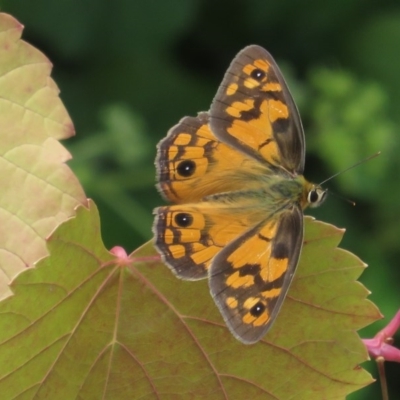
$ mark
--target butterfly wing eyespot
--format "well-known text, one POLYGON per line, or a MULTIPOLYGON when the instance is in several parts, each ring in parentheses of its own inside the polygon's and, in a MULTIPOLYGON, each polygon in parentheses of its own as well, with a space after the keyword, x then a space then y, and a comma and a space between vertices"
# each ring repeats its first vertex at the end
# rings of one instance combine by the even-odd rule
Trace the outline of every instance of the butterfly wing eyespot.
MULTIPOLYGON (((193 257, 196 251, 200 251, 202 233, 205 229, 205 222, 203 216, 192 207, 188 206, 166 206, 157 208, 154 212, 156 216, 153 228, 155 241, 155 245, 161 255, 166 265, 180 278, 187 280, 195 280, 207 278, 207 270, 209 262, 206 256, 201 260, 193 257)), ((210 254, 211 258, 215 254, 210 254)))
POLYGON ((251 307, 249 311, 252 316, 256 318, 258 318, 265 312, 266 308, 266 304, 261 301, 258 301, 255 305, 251 307))
POLYGON ((196 162, 193 160, 184 160, 177 163, 177 172, 180 177, 186 178, 190 177, 194 175, 196 171, 196 162))
POLYGON ((261 82, 265 79, 266 75, 266 72, 258 68, 254 68, 250 73, 251 78, 252 78, 260 82, 261 82))
POLYGON ((183 228, 187 228, 191 226, 193 223, 193 217, 190 213, 180 212, 181 213, 176 213, 174 217, 175 224, 179 227, 183 228))
POLYGON ((213 101, 210 111, 210 125, 212 130, 217 138, 251 157, 276 168, 285 169, 291 173, 302 174, 304 167, 304 135, 298 111, 287 85, 273 57, 262 47, 253 45, 242 50, 232 62, 213 101))
POLYGON ((185 117, 169 131, 168 136, 159 142, 156 161, 158 188, 166 200, 176 203, 186 203, 199 201, 206 196, 225 191, 242 189, 250 186, 252 182, 256 181, 262 168, 257 162, 217 140, 211 131, 209 125, 209 115, 203 112, 196 117, 185 117))
POLYGON ((211 293, 228 327, 236 338, 246 344, 254 343, 260 340, 271 327, 278 313, 285 298, 296 269, 302 245, 303 229, 303 217, 300 208, 295 207, 291 210, 285 211, 276 219, 270 219, 256 226, 243 234, 225 247, 216 255, 211 264, 209 281, 211 293))
POLYGON ((208 115, 205 113, 201 113, 196 117, 185 117, 176 125, 170 129, 166 137, 158 143, 157 150, 156 165, 157 171, 158 189, 166 199, 176 203, 195 200, 200 200, 203 195, 196 190, 197 183, 207 173, 210 162, 210 155, 215 139, 208 127, 208 115))
MULTIPOLYGON (((153 228, 156 246, 164 261, 177 276, 186 280, 196 280, 206 278, 212 259, 230 242, 254 225, 254 217, 249 218, 246 212, 231 213, 224 200, 218 201, 205 201, 198 203, 159 207, 154 212, 156 216, 153 228)), ((262 217, 257 215, 256 219, 262 217)))

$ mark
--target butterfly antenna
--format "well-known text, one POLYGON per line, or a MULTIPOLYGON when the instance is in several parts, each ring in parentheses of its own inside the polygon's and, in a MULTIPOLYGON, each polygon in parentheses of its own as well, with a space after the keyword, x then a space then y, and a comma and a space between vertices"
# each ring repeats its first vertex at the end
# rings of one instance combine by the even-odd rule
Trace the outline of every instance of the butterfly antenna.
POLYGON ((334 192, 330 191, 329 190, 329 194, 332 195, 337 198, 341 200, 343 200, 353 206, 357 205, 355 204, 357 203, 351 200, 341 196, 334 192))
MULTIPOLYGON (((323 184, 339 175, 348 171, 360 165, 361 164, 366 162, 380 155, 382 151, 378 151, 378 152, 364 159, 345 169, 337 173, 321 182, 319 185, 323 185, 323 184)), ((355 203, 349 200, 345 199, 344 200, 348 201, 352 204, 355 203)))

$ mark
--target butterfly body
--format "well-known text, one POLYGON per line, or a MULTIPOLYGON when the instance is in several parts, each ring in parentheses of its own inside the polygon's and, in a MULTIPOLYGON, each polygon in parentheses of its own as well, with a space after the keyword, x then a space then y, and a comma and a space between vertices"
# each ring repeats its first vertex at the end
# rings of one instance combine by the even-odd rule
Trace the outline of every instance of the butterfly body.
POLYGON ((201 113, 196 117, 186 117, 170 130, 166 138, 159 143, 156 162, 158 174, 158 187, 165 198, 176 204, 157 208, 154 229, 156 246, 164 261, 179 278, 190 280, 208 278, 212 295, 231 332, 244 343, 254 343, 264 335, 275 319, 286 295, 300 256, 303 234, 303 210, 309 205, 318 205, 323 201, 326 191, 303 178, 304 160, 304 137, 298 112, 285 82, 275 62, 268 52, 259 46, 249 46, 239 53, 229 68, 208 113, 201 113))

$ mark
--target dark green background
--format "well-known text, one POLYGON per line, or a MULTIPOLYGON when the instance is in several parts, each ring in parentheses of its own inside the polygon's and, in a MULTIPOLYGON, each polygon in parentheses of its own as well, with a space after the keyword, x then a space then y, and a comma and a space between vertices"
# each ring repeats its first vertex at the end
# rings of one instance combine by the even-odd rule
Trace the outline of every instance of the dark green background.
MULTIPOLYGON (((129 252, 151 237, 152 209, 162 203, 154 187, 154 169, 155 145, 180 118, 208 109, 220 81, 232 58, 244 46, 254 43, 262 45, 274 55, 285 75, 302 114, 308 149, 307 154, 306 177, 316 183, 381 149, 382 156, 329 182, 328 189, 357 202, 356 208, 331 195, 322 208, 308 213, 348 230, 341 246, 360 256, 370 266, 360 279, 372 292, 371 297, 385 316, 385 320, 364 330, 362 336, 371 336, 389 320, 399 308, 400 258, 400 184, 400 5, 398 1, 347 0, 305 1, 281 0, 149 0, 145 1, 125 0, 0 0, 2 10, 10 13, 25 25, 24 39, 43 51, 54 64, 53 76, 61 90, 61 96, 75 124, 77 137, 65 144, 74 156, 71 166, 78 175, 87 193, 100 207, 104 240, 108 248, 120 244, 129 252)), ((387 364, 390 399, 400 398, 400 365, 387 364)), ((375 384, 352 395, 350 399, 380 399, 379 385, 375 384)), ((364 366, 377 375, 372 362, 364 366)))

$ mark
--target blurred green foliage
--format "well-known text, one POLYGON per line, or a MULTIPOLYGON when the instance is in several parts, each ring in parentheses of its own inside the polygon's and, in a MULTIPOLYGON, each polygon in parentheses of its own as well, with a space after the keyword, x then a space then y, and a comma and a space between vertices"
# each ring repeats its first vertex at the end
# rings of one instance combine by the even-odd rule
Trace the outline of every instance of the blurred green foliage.
MULTIPOLYGON (((76 126, 77 137, 66 144, 75 159, 70 164, 81 180, 88 195, 94 199, 100 209, 104 241, 109 248, 118 244, 130 251, 151 237, 152 209, 162 202, 154 186, 155 145, 180 118, 208 109, 222 76, 234 55, 244 46, 253 43, 261 44, 274 55, 286 76, 302 115, 307 141, 306 178, 319 182, 381 149, 382 156, 338 177, 327 184, 330 190, 357 202, 356 208, 332 196, 323 207, 309 213, 320 219, 348 229, 342 246, 355 253, 370 265, 360 280, 372 291, 371 298, 381 309, 386 320, 362 331, 362 336, 371 336, 391 318, 399 307, 400 259, 400 186, 397 178, 400 171, 400 73, 400 3, 396 0, 329 0, 325 1, 219 0, 151 0, 144 2, 125 0, 58 0, 0 0, 1 11, 10 13, 25 25, 24 39, 43 51, 54 64, 53 76, 62 91, 61 96, 76 126)), ((400 391, 400 366, 387 364, 390 398, 398 398, 400 391)), ((349 399, 380 399, 379 385, 375 384, 352 395, 349 399)), ((364 366, 378 376, 372 362, 364 366)))

